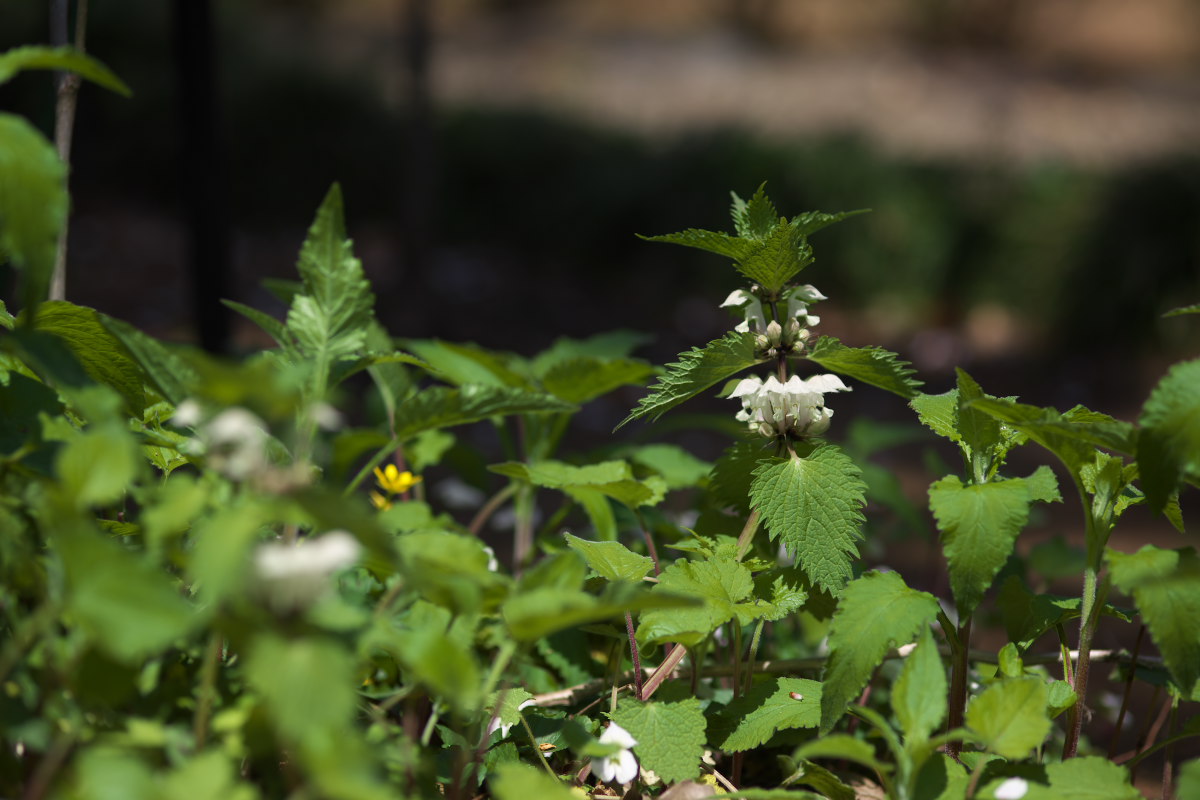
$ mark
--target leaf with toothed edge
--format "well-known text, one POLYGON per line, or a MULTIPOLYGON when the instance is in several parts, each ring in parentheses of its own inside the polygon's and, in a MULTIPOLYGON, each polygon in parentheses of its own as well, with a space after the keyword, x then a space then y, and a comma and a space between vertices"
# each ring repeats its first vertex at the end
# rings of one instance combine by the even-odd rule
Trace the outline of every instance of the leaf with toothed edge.
POLYGON ((835 337, 821 336, 803 357, 826 369, 861 381, 911 400, 919 395, 917 389, 922 382, 911 377, 916 373, 906 361, 901 360, 896 354, 879 347, 850 348, 844 345, 835 337))

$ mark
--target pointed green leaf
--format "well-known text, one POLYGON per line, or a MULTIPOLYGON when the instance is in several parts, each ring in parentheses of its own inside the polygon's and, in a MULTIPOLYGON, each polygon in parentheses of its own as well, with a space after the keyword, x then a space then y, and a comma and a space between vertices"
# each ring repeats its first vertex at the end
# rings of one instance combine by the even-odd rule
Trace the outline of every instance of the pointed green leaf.
POLYGON ((476 422, 490 417, 518 413, 571 412, 576 408, 544 393, 476 385, 468 385, 457 389, 436 386, 424 389, 406 400, 397 407, 395 422, 395 437, 400 440, 406 440, 424 431, 476 422))
POLYGON ((531 463, 508 462, 490 467, 490 471, 529 482, 540 487, 570 491, 581 489, 595 490, 632 508, 644 505, 654 505, 661 501, 666 488, 661 480, 652 477, 641 481, 634 479, 628 463, 621 461, 610 461, 579 467, 552 460, 544 460, 531 463))
POLYGON ((831 371, 854 378, 868 384, 894 393, 908 399, 916 398, 921 382, 911 377, 916 373, 906 361, 901 360, 896 354, 878 347, 849 348, 834 337, 821 336, 805 355, 807 359, 831 371))
POLYGON ((778 225, 760 241, 754 243, 754 248, 735 260, 735 266, 748 280, 761 286, 765 296, 775 298, 794 276, 813 263, 812 249, 803 234, 790 225, 778 225))
MULTIPOLYGON (((1062 596, 1050 594, 1032 594, 1017 575, 1010 575, 1005 581, 997 595, 997 605, 1009 639, 1023 651, 1027 651, 1037 638, 1058 625, 1080 617, 1081 597, 1077 596, 1062 596)), ((1124 612, 1106 603, 1101 613, 1129 623, 1130 619, 1124 612)))
POLYGON ((623 359, 628 358, 633 350, 651 340, 646 334, 625 330, 617 330, 599 334, 580 340, 563 337, 557 338, 553 345, 535 356, 530 363, 532 374, 541 379, 555 366, 564 361, 588 357, 604 360, 623 359))
POLYGON ((1004 399, 986 398, 972 400, 971 405, 1007 423, 1056 455, 1072 473, 1078 474, 1083 465, 1092 461, 1094 447, 1102 447, 1124 453, 1133 452, 1134 428, 1127 423, 1117 421, 1108 416, 1077 407, 1063 414, 1051 408, 1041 408, 1004 399))
POLYGON ((514 369, 509 362, 515 357, 508 357, 504 354, 489 351, 476 345, 452 343, 439 340, 410 340, 403 340, 405 345, 423 359, 438 377, 454 385, 478 384, 501 388, 506 387, 533 389, 531 383, 514 369))
POLYGON ((677 642, 689 646, 697 644, 718 627, 734 617, 736 604, 747 598, 753 590, 753 581, 749 569, 729 557, 700 561, 677 560, 659 575, 659 583, 654 586, 651 593, 692 598, 700 605, 684 609, 651 610, 641 615, 636 639, 643 644, 677 642))
POLYGON ((1001 426, 998 420, 990 415, 971 406, 972 401, 986 397, 980 386, 963 369, 957 369, 957 428, 961 436, 961 444, 969 455, 976 482, 982 482, 990 473, 999 448, 1002 444, 1001 426))
POLYGON ((566 402, 582 404, 626 385, 643 385, 654 373, 654 368, 644 361, 633 359, 606 360, 593 357, 581 357, 558 362, 547 371, 543 378, 543 389, 566 402))
POLYGON ((703 250, 737 260, 745 257, 754 251, 757 243, 723 233, 697 229, 689 229, 677 233, 653 236, 638 236, 646 241, 676 244, 703 250))
POLYGON ((1025 758, 1031 750, 1041 745, 1050 731, 1051 723, 1046 711, 1048 694, 1045 682, 1039 677, 1007 679, 992 685, 971 701, 966 714, 966 726, 979 735, 981 744, 989 751, 1009 759, 1025 758))
POLYGON ((706 722, 697 698, 689 698, 678 702, 641 702, 622 699, 611 717, 614 722, 627 730, 638 743, 633 749, 644 768, 654 771, 668 784, 699 777, 704 750, 706 722))
POLYGON ((908 588, 897 573, 883 573, 870 571, 848 584, 843 591, 831 624, 829 639, 830 654, 823 682, 821 733, 826 734, 844 713, 847 704, 858 696, 874 671, 890 649, 915 641, 920 630, 936 617, 939 607, 934 596, 908 588))
POLYGON ((426 687, 432 696, 466 715, 478 708, 482 698, 479 696, 483 673, 471 649, 456 637, 446 635, 445 631, 428 627, 400 632, 396 636, 396 654, 414 681, 426 687))
POLYGON ((140 419, 145 405, 144 376, 140 368, 124 345, 102 325, 98 313, 93 309, 62 301, 49 301, 40 306, 35 324, 38 330, 53 334, 64 342, 92 380, 112 387, 120 393, 130 414, 140 419))
POLYGON ((1200 759, 1194 759, 1184 763, 1179 772, 1179 778, 1177 800, 1200 800, 1200 759))
POLYGON ((735 606, 735 611, 740 624, 748 624, 755 620, 778 621, 802 607, 809 597, 809 585, 803 572, 794 566, 767 570, 754 576, 754 594, 750 599, 735 606))
POLYGON ((667 592, 648 591, 639 583, 618 582, 611 584, 598 596, 580 590, 551 586, 540 587, 522 591, 505 602, 502 609, 502 615, 513 637, 522 641, 536 641, 556 632, 581 625, 618 618, 626 612, 642 611, 642 617, 661 609, 669 609, 667 616, 671 617, 688 612, 696 603, 695 599, 667 592))
POLYGON ((849 218, 869 213, 872 209, 858 209, 853 211, 830 213, 815 211, 805 212, 792 218, 789 224, 799 232, 806 236, 816 232, 828 226, 849 218))
POLYGON ((291 338, 284 323, 263 312, 241 303, 226 299, 221 299, 222 304, 245 317, 254 323, 271 337, 280 347, 288 347, 291 343, 291 338))
POLYGON ((851 575, 851 562, 857 555, 857 542, 861 537, 860 527, 864 519, 861 510, 865 502, 865 485, 861 479, 861 470, 835 445, 821 444, 804 458, 797 457, 764 463, 755 469, 750 494, 754 507, 760 512, 772 539, 778 539, 815 584, 836 596, 851 575))
POLYGON ((821 684, 817 681, 793 678, 772 678, 755 684, 750 691, 729 703, 712 721, 710 739, 720 749, 727 752, 738 752, 753 749, 766 743, 777 731, 798 728, 816 728, 820 722, 821 684))
POLYGON ((25 315, 29 316, 46 297, 54 264, 59 233, 66 221, 69 202, 66 187, 66 168, 60 160, 54 147, 41 133, 22 117, 0 112, 0 252, 23 272, 25 315))
POLYGON ((753 333, 731 332, 724 337, 710 342, 703 348, 694 348, 680 355, 680 361, 667 365, 667 371, 651 388, 651 393, 639 401, 639 405, 619 424, 618 428, 633 420, 645 417, 654 422, 667 411, 693 397, 711 386, 763 361, 755 352, 753 333))
POLYGON ((731 211, 736 231, 739 237, 747 239, 765 239, 780 222, 780 216, 774 205, 765 194, 765 183, 760 185, 748 203, 734 193, 731 211))
POLYGON ((948 562, 951 587, 959 614, 965 617, 976 609, 995 576, 1011 554, 1017 537, 1028 521, 1031 496, 1025 480, 1018 478, 979 484, 963 485, 956 476, 948 476, 932 484, 929 490, 930 506, 940 531, 944 551, 948 562))
POLYGON ((918 415, 919 421, 941 436, 957 443, 962 439, 957 426, 958 393, 956 389, 937 395, 918 393, 911 399, 909 405, 918 415))
POLYGON ((1169 317, 1193 314, 1200 314, 1200 304, 1192 304, 1192 305, 1176 308, 1169 311, 1163 314, 1163 317, 1169 317))
MULTIPOLYGON (((1100 756, 1086 756, 1048 764, 1045 769, 1049 785, 1028 781, 1028 790, 1022 800, 1140 800, 1144 795, 1131 785, 1128 770, 1100 756)), ((1180 800, 1184 800, 1184 794, 1179 794, 1180 800)), ((996 795, 987 793, 990 798, 996 795)))
POLYGON ((928 626, 922 628, 916 649, 907 657, 900 675, 893 686, 891 704, 900 726, 909 741, 926 741, 932 733, 941 723, 947 709, 947 681, 944 667, 935 642, 928 626))
POLYGON ((148 381, 172 404, 177 405, 189 396, 200 377, 192 367, 163 343, 124 321, 119 320, 98 312, 98 318, 105 328, 120 341, 139 365, 148 381))
POLYGON ((53 48, 38 46, 25 46, 11 49, 0 55, 0 84, 4 84, 20 71, 27 69, 44 69, 70 71, 105 88, 127 97, 133 94, 128 86, 108 68, 96 59, 70 47, 53 48))
POLYGON ((851 761, 880 773, 887 773, 889 769, 875 758, 874 749, 868 742, 843 734, 826 735, 823 731, 821 736, 801 746, 794 754, 795 759, 815 759, 822 758, 851 761))
POLYGON ((552 778, 543 771, 520 762, 501 763, 489 780, 490 786, 496 800, 578 800, 567 784, 552 778))
POLYGON ((565 538, 569 547, 579 553, 587 561, 589 568, 606 580, 613 581, 640 581, 653 567, 653 561, 648 557, 634 553, 618 542, 593 542, 565 533, 565 538))
POLYGON ((671 490, 695 487, 702 483, 712 469, 712 465, 699 459, 679 446, 666 444, 653 444, 639 447, 629 452, 630 460, 659 474, 671 490))
POLYGON ((1174 365, 1154 389, 1146 402, 1139 419, 1141 429, 1137 442, 1137 458, 1141 481, 1150 508, 1156 512, 1162 511, 1171 495, 1185 477, 1200 478, 1200 359, 1174 365))
POLYGON ((1170 673, 1185 697, 1190 695, 1200 677, 1200 626, 1195 625, 1200 616, 1200 560, 1193 549, 1166 550, 1147 545, 1134 554, 1125 554, 1109 549, 1106 556, 1114 584, 1122 591, 1132 596, 1170 673))

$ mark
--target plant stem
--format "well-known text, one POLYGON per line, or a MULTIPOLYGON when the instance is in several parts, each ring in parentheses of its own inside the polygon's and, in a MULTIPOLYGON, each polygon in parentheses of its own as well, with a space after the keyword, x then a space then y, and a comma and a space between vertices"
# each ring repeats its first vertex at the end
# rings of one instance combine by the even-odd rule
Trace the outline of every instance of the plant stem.
POLYGON ((1126 676, 1121 705, 1115 725, 1113 734, 1108 752, 1108 758, 1111 760, 1116 756, 1121 730, 1127 711, 1131 694, 1132 686, 1136 671, 1137 660, 1144 637, 1146 628, 1143 623, 1139 628, 1132 654, 1133 664, 1129 669, 1126 676))
POLYGON ((195 752, 203 751, 207 739, 209 722, 216 695, 216 684, 219 668, 223 643, 221 634, 214 630, 210 635, 200 673, 201 684, 197 694, 197 703, 193 724, 193 733, 195 741, 195 752))
POLYGON ((647 700, 678 666, 686 654, 686 647, 676 643, 665 656, 663 661, 643 686, 642 699, 647 700))
POLYGON ((755 661, 765 621, 760 619, 752 636, 747 661, 745 681, 743 693, 748 693, 752 686, 752 680, 754 673, 755 661))
POLYGON ((1076 703, 1069 712, 1067 733, 1062 756, 1063 760, 1074 757, 1077 753, 1078 741, 1081 734, 1090 661, 1090 647, 1095 629, 1092 610, 1095 604, 1097 589, 1097 571, 1091 563, 1085 567, 1083 596, 1081 606, 1081 624, 1079 642, 1079 653, 1075 667, 1073 688, 1076 694, 1076 703))
POLYGON ((739 537, 737 544, 738 548, 737 557, 739 561, 744 557, 749 550, 752 544, 754 536, 760 523, 760 515, 758 510, 752 510, 739 537))
POLYGON ((643 700, 642 693, 643 674, 641 668, 640 655, 637 643, 635 637, 635 631, 631 613, 627 611, 625 617, 627 631, 633 668, 633 672, 635 692, 635 696, 638 701, 643 700))
POLYGON ((514 576, 518 576, 533 547, 533 520, 535 492, 533 486, 523 486, 518 489, 515 501, 516 523, 514 532, 513 557, 512 567, 514 576))
POLYGON ((469 524, 469 531, 472 535, 479 536, 488 519, 511 497, 515 494, 517 487, 516 482, 511 482, 495 493, 476 513, 469 524))
MULTIPOLYGON (((65 72, 58 76, 54 135, 56 148, 60 161, 69 168, 72 144, 74 122, 81 79, 77 74, 65 72)), ((54 266, 49 291, 49 300, 65 300, 65 274, 69 215, 63 221, 59 235, 54 266)), ((53 46, 66 46, 69 42, 69 0, 54 0, 51 4, 51 37, 53 46)), ((78 51, 84 52, 86 39, 87 0, 77 0, 74 45, 78 51)))
POLYGON ((634 515, 641 529, 642 534, 647 547, 648 554, 652 561, 655 574, 656 577, 661 574, 660 563, 656 547, 650 530, 641 514, 638 510, 634 509, 634 515))
POLYGON ((517 711, 523 728, 529 737, 533 750, 537 755, 541 764, 548 774, 556 783, 560 782, 557 775, 549 764, 543 752, 539 746, 535 736, 524 715, 517 711))
MULTIPOLYGON (((952 666, 948 702, 947 732, 963 726, 967 694, 972 616, 968 615, 954 630, 955 644, 951 649, 952 666)), ((961 748, 961 742, 956 740, 947 742, 944 752, 957 761, 961 748)), ((950 623, 947 618, 942 625, 950 623)))
MULTIPOLYGON (((733 671, 732 680, 732 697, 735 701, 740 695, 742 646, 742 633, 741 626, 735 618, 732 622, 734 637, 732 652, 732 667, 733 671)), ((736 776, 733 782, 737 782, 736 776)))
POLYGON ((1172 703, 1167 732, 1168 742, 1164 755, 1164 759, 1161 794, 1162 800, 1169 800, 1172 796, 1174 746, 1175 742, 1172 738, 1177 726, 1178 700, 1174 700, 1172 703))

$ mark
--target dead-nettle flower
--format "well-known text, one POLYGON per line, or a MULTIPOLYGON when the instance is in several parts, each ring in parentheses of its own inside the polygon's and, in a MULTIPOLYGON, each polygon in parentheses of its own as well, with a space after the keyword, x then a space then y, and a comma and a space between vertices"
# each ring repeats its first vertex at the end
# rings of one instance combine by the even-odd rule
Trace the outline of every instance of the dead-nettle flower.
POLYGON ((750 429, 770 438, 786 434, 801 438, 819 435, 828 429, 833 412, 824 405, 824 393, 851 390, 836 375, 824 374, 805 379, 793 376, 783 384, 772 375, 765 380, 755 377, 741 380, 729 396, 741 399, 744 409, 735 415, 738 420, 748 423, 750 429))
MULTIPOLYGON (((515 723, 502 723, 498 715, 493 717, 487 729, 486 736, 489 736, 497 730, 501 731, 501 739, 506 738, 515 723)), ((525 708, 538 705, 535 700, 531 699, 522 702, 517 709, 518 713, 525 708)))
POLYGON ((259 545, 254 556, 255 572, 264 585, 273 604, 285 608, 303 607, 320 598, 329 589, 329 578, 336 572, 356 564, 363 548, 349 532, 336 530, 320 536, 302 540, 294 544, 270 542, 259 545))
MULTIPOLYGON (((818 316, 807 314, 808 305, 827 298, 812 285, 801 285, 786 291, 780 298, 781 302, 786 304, 785 320, 795 319, 801 328, 808 328, 819 324, 820 320, 818 316)), ((739 289, 731 293, 720 307, 741 307, 745 319, 734 328, 739 332, 747 332, 766 333, 768 326, 761 299, 751 291, 739 289)))
POLYGON ((269 466, 267 447, 269 436, 266 423, 247 409, 236 407, 227 409, 206 421, 202 405, 189 398, 178 405, 171 418, 172 423, 181 427, 190 427, 196 430, 196 438, 189 441, 186 450, 193 455, 205 455, 211 467, 233 480, 243 480, 260 473, 269 466))
POLYGON ((637 777, 639 768, 631 749, 639 744, 628 731, 615 723, 611 723, 599 737, 599 743, 618 745, 621 749, 606 756, 591 761, 592 770, 601 782, 627 784, 637 777))

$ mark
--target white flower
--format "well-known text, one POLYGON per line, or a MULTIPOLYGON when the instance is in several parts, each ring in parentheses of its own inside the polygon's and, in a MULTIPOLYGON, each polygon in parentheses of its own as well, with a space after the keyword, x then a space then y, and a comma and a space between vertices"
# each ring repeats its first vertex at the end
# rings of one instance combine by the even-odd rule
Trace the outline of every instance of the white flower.
POLYGON ((741 307, 745 315, 745 320, 734 327, 737 332, 762 331, 766 328, 766 321, 761 301, 758 297, 746 290, 740 289, 731 293, 719 307, 741 307))
POLYGON ((264 421, 246 409, 236 407, 225 410, 202 427, 198 434, 210 455, 210 464, 220 472, 235 480, 245 479, 267 467, 266 445, 269 436, 264 421))
POLYGON ((591 759, 592 770, 601 782, 625 784, 631 782, 638 774, 638 764, 631 750, 639 743, 626 730, 615 723, 610 723, 608 727, 599 737, 599 742, 603 744, 615 744, 623 749, 599 759, 591 759))
POLYGON ((175 408, 171 420, 172 424, 181 427, 194 427, 202 420, 203 416, 202 409, 199 403, 192 399, 186 399, 175 408))
POLYGON ((337 530, 320 536, 303 540, 293 545, 276 542, 260 544, 254 555, 255 572, 268 588, 273 602, 279 607, 295 607, 307 605, 318 598, 328 589, 330 576, 337 571, 355 565, 361 554, 361 545, 349 532, 337 530))
MULTIPOLYGON (((486 732, 486 736, 490 736, 496 729, 500 731, 502 739, 507 737, 511 729, 515 723, 501 723, 499 715, 492 719, 486 732)), ((517 709, 518 713, 524 708, 537 705, 536 700, 530 699, 521 703, 517 709)))
POLYGON ((998 800, 1019 800, 1025 796, 1028 790, 1028 781, 1018 777, 1013 777, 1005 780, 997 787, 994 793, 994 797, 998 800))
POLYGON ((767 437, 790 434, 803 438, 821 434, 828 429, 833 412, 824 406, 824 393, 851 390, 836 376, 824 373, 805 380, 793 375, 786 383, 781 383, 772 375, 765 382, 755 376, 739 382, 729 397, 742 399, 743 410, 737 413, 736 418, 749 424, 750 428, 767 437))
MULTIPOLYGON (((764 332, 767 327, 762 301, 753 293, 740 288, 731 293, 721 305, 722 308, 729 307, 741 307, 745 319, 734 328, 739 332, 764 332)), ((808 305, 827 298, 812 285, 804 285, 793 288, 781 296, 780 300, 786 302, 786 312, 784 319, 796 319, 802 328, 818 325, 821 318, 807 314, 808 305)))

